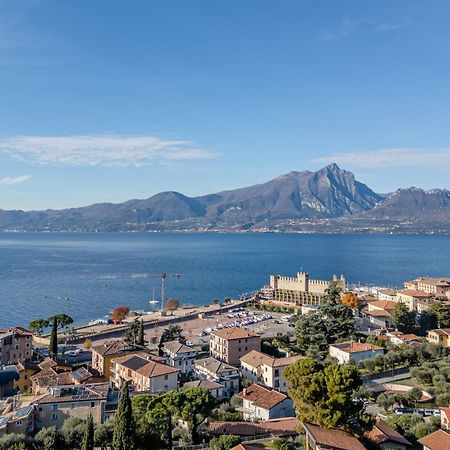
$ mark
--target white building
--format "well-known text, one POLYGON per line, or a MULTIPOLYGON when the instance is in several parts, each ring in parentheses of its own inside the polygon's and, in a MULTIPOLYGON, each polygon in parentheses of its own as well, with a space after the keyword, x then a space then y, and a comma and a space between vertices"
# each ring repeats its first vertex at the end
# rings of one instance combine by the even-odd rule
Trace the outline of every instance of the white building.
POLYGON ((329 354, 338 361, 339 364, 347 364, 351 362, 358 363, 364 360, 375 358, 376 356, 384 354, 384 348, 368 343, 362 343, 351 341, 348 342, 338 343, 330 345, 329 350, 329 354))
POLYGON ((184 388, 199 388, 208 390, 214 398, 218 399, 222 399, 226 397, 224 390, 224 386, 219 383, 204 379, 206 380, 197 380, 184 383, 184 388))
POLYGON ((180 370, 182 374, 188 374, 193 371, 193 363, 197 356, 197 352, 194 348, 181 343, 177 341, 172 341, 164 343, 163 348, 163 352, 166 359, 167 364, 180 370))
POLYGON ((249 387, 242 390, 237 396, 238 398, 242 399, 243 403, 241 410, 243 413, 244 420, 254 421, 275 419, 294 416, 295 413, 292 400, 286 395, 280 392, 255 384, 254 384, 249 387))
POLYGON ((289 365, 295 362, 301 358, 300 356, 295 356, 278 358, 256 351, 252 351, 240 358, 241 364, 241 373, 243 377, 249 380, 280 391, 288 391, 288 384, 286 379, 283 375, 284 369, 289 365))
POLYGON ((239 373, 238 368, 217 360, 211 357, 203 359, 197 360, 194 362, 193 373, 195 378, 199 380, 206 380, 213 381, 222 385, 223 385, 223 395, 228 398, 230 397, 239 391, 239 373))

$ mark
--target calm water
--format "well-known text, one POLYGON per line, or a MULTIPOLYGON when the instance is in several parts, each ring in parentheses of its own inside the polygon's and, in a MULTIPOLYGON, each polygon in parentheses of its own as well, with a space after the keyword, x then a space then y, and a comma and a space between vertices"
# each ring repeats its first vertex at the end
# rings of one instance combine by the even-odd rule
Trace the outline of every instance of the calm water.
POLYGON ((309 272, 313 278, 329 279, 333 273, 344 274, 350 282, 381 285, 400 285, 403 280, 422 275, 438 276, 450 274, 450 236, 336 235, 227 234, 64 234, 16 234, 0 233, 0 325, 26 325, 33 319, 67 311, 66 297, 70 297, 69 312, 78 322, 102 317, 117 305, 125 304, 135 309, 148 309, 154 286, 159 297, 159 279, 102 281, 80 279, 84 275, 139 273, 181 273, 182 279, 167 281, 167 295, 175 297, 184 303, 203 304, 214 298, 222 298, 257 289, 267 282, 268 276, 272 273, 291 275, 302 269, 309 272))

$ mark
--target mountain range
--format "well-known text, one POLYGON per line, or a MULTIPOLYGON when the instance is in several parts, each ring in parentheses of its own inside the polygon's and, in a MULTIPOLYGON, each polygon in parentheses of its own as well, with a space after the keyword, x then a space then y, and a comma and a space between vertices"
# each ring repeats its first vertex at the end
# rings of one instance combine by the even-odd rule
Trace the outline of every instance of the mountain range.
POLYGON ((401 189, 388 195, 378 194, 356 179, 352 172, 340 169, 336 164, 331 164, 315 172, 305 171, 288 173, 262 184, 196 197, 189 197, 177 192, 163 192, 143 200, 130 200, 119 204, 103 203, 77 208, 38 211, 0 210, 0 230, 7 231, 272 231, 295 232, 367 232, 450 233, 450 192, 442 189, 424 190, 415 188, 401 189))

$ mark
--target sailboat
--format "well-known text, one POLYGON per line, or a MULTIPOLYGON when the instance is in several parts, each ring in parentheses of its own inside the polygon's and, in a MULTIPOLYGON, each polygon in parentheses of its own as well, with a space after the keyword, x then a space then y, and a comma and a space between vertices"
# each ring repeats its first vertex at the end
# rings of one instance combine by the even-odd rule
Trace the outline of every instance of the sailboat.
POLYGON ((159 300, 156 300, 155 297, 155 288, 153 288, 153 291, 152 300, 149 301, 149 304, 158 304, 159 302, 159 300))

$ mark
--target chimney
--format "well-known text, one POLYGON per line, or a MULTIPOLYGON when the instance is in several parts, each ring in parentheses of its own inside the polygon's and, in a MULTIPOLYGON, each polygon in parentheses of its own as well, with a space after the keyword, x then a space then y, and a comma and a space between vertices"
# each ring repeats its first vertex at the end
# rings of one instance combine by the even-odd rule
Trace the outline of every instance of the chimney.
POLYGON ((247 394, 247 390, 245 387, 243 390, 243 396, 245 397, 247 394))

